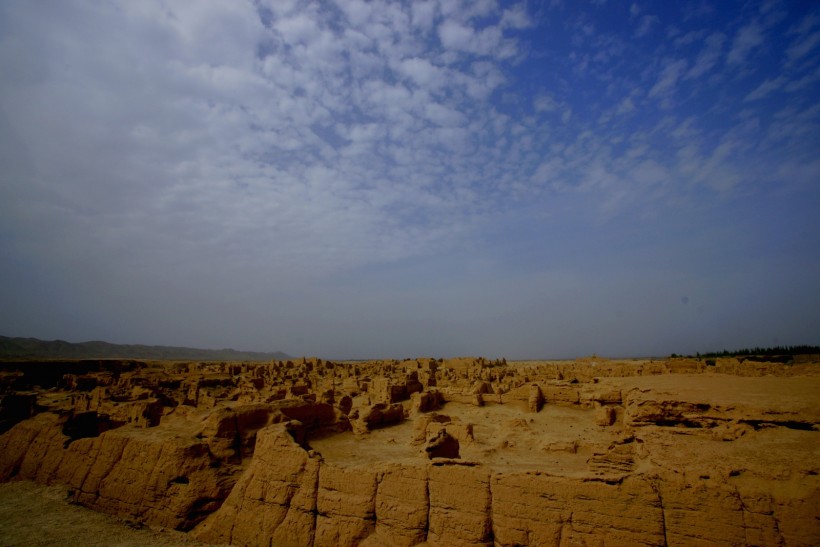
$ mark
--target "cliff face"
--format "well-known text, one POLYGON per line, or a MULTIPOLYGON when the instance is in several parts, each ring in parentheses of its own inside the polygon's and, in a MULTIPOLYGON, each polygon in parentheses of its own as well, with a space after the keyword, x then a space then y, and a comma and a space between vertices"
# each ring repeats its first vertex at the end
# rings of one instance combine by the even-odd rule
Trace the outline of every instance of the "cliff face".
POLYGON ((553 476, 543 472, 502 473, 452 460, 414 466, 387 464, 377 467, 342 468, 311 455, 293 442, 282 427, 273 426, 260 432, 256 457, 221 508, 194 531, 197 538, 209 542, 242 545, 416 545, 425 541, 432 545, 685 545, 699 542, 732 545, 811 545, 817 541, 818 485, 814 479, 800 481, 800 486, 768 482, 699 478, 695 482, 667 473, 626 476, 614 482, 553 476))
POLYGON ((0 480, 21 479, 68 486, 74 502, 133 520, 185 530, 204 542, 240 545, 472 545, 816 545, 820 539, 820 400, 820 378, 813 367, 760 369, 767 376, 718 374, 695 363, 566 363, 517 367, 474 360, 447 367, 443 362, 424 361, 339 364, 316 362, 165 369, 62 378, 62 390, 13 396, 8 404, 24 401, 35 415, 21 421, 0 437, 0 480), (436 457, 428 449, 445 435, 456 448, 449 458, 436 457))
POLYGON ((48 484, 61 483, 72 489, 73 500, 94 509, 167 527, 189 529, 218 507, 233 485, 235 478, 213 465, 217 462, 211 457, 206 443, 166 432, 122 429, 110 431, 96 438, 83 438, 73 441, 62 433, 62 425, 56 415, 42 414, 32 419, 21 423, 0 438, 0 479, 7 480, 12 477, 48 484))
POLYGON ((623 544, 664 544, 664 509, 661 496, 650 480, 633 477, 615 484, 554 477, 540 473, 495 473, 483 466, 449 460, 415 466, 385 464, 376 468, 344 468, 322 461, 297 445, 281 425, 260 431, 255 458, 221 508, 194 531, 201 541, 242 545, 416 545, 423 542, 438 545, 552 545, 607 541, 623 544))

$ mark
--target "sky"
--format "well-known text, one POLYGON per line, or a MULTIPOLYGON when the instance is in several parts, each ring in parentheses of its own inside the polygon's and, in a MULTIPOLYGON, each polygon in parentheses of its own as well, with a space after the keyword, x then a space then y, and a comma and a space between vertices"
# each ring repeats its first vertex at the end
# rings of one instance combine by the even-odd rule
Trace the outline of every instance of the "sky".
POLYGON ((11 0, 0 2, 0 335, 268 351, 342 359, 475 355, 516 359, 685 354, 753 346, 820 344, 820 6, 814 1, 480 1, 435 0, 404 2, 245 0, 11 0))

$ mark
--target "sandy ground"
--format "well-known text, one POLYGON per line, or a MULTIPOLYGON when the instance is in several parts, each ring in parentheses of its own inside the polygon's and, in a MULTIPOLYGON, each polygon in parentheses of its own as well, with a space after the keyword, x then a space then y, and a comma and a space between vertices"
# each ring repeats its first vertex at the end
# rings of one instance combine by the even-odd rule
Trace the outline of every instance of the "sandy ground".
POLYGON ((68 503, 65 487, 38 485, 24 480, 0 484, 0 546, 119 546, 123 547, 140 546, 191 546, 206 545, 187 537, 183 532, 130 524, 123 520, 68 503))
MULTIPOLYGON (((473 441, 461 442, 460 453, 462 460, 479 462, 496 472, 539 470, 566 477, 585 478, 592 472, 640 472, 649 464, 694 476, 731 475, 736 481, 758 479, 800 483, 804 476, 816 474, 820 453, 816 431, 773 427, 747 431, 733 442, 725 442, 717 430, 643 427, 631 432, 618 425, 606 428, 596 425, 593 409, 547 404, 536 414, 526 412, 520 404, 487 404, 484 408, 450 401, 437 412, 451 417, 458 423, 473 425, 473 441), (621 469, 612 469, 612 461, 597 461, 616 444, 634 435, 639 435, 639 443, 625 448, 621 469)), ((789 412, 801 416, 809 423, 820 421, 820 377, 771 378, 743 377, 701 374, 611 378, 600 379, 601 390, 618 389, 625 393, 635 390, 654 393, 659 400, 698 402, 741 416, 756 416, 776 421, 789 412)), ((370 466, 383 461, 418 465, 427 461, 423 443, 416 441, 420 433, 412 419, 393 426, 376 430, 361 436, 348 432, 311 439, 310 444, 327 462, 346 467, 370 466)))
MULTIPOLYGON (((474 441, 461 443, 461 459, 480 462, 496 471, 523 471, 535 468, 548 469, 565 476, 586 473, 586 461, 596 447, 603 449, 618 437, 617 430, 605 431, 594 425, 592 410, 549 405, 537 414, 526 413, 517 405, 488 404, 482 408, 450 401, 438 412, 466 424, 472 424, 474 441)), ((422 442, 413 443, 413 438, 419 434, 412 419, 400 424, 358 436, 348 432, 311 440, 310 446, 320 452, 326 461, 343 466, 357 466, 375 464, 386 460, 397 463, 422 464, 428 460, 422 442)))

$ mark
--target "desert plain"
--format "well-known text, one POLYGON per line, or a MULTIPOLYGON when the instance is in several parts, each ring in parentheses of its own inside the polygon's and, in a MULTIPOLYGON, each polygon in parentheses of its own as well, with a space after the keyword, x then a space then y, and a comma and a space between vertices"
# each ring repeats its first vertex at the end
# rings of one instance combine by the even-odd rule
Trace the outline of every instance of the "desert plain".
POLYGON ((567 361, 510 362, 477 358, 332 362, 314 358, 267 362, 176 362, 115 359, 0 363, 0 482, 0 529, 0 544, 18 545, 79 544, 181 544, 330 546, 627 545, 820 545, 820 356, 809 354, 785 363, 748 358, 610 360, 596 357, 567 361), (48 523, 20 508, 29 501, 54 517, 48 523), (110 516, 92 526, 74 522, 98 516, 83 507, 110 516))

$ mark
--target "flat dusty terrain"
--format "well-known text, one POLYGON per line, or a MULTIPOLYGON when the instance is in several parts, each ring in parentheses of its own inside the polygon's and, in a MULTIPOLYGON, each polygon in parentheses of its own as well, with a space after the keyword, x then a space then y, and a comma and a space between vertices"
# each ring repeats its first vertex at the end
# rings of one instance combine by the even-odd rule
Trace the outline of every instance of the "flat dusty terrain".
POLYGON ((189 546, 204 545, 182 532, 154 528, 90 510, 81 506, 70 504, 64 487, 38 485, 29 481, 15 481, 0 484, 0 546, 48 546, 61 545, 66 547, 101 546, 136 547, 151 546, 189 546))

